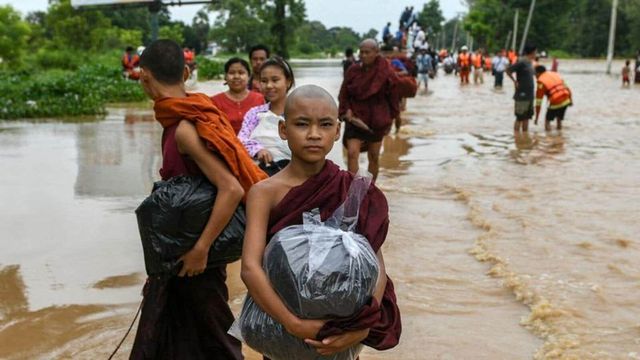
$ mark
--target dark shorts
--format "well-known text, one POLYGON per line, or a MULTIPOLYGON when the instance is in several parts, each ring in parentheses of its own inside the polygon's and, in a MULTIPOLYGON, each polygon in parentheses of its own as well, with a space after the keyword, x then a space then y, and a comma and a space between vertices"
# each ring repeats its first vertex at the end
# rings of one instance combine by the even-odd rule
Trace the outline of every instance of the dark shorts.
POLYGON ((554 109, 548 109, 545 117, 547 122, 548 121, 552 121, 556 119, 560 120, 561 122, 564 118, 565 113, 568 106, 565 106, 560 108, 554 109))
POLYGON ((533 106, 533 99, 528 100, 515 100, 515 109, 514 113, 517 120, 527 120, 531 119, 534 113, 533 106))
POLYGON ((344 122, 345 128, 343 136, 343 145, 346 149, 347 145, 347 140, 352 139, 357 139, 361 141, 361 152, 365 152, 368 148, 368 144, 373 143, 381 142, 386 135, 390 131, 392 124, 390 124, 386 127, 380 131, 377 131, 373 133, 370 133, 355 126, 348 122, 344 122))

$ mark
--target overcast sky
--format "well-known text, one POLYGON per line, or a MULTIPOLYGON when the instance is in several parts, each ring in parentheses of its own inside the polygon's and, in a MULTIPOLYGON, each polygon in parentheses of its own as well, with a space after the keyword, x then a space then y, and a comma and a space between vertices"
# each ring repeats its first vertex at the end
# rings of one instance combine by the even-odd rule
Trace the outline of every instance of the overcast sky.
MULTIPOLYGON (((310 20, 320 20, 326 27, 339 26, 348 26, 361 33, 373 28, 380 32, 388 20, 396 27, 401 12, 405 6, 412 6, 419 11, 427 0, 306 0, 307 15, 310 20)), ((28 11, 47 10, 48 0, 0 0, 0 5, 9 4, 25 15, 28 11)), ((190 24, 193 17, 203 5, 189 5, 185 6, 175 6, 169 7, 173 18, 190 24)), ((460 0, 440 0, 441 7, 445 18, 449 19, 458 13, 466 10, 460 0)))

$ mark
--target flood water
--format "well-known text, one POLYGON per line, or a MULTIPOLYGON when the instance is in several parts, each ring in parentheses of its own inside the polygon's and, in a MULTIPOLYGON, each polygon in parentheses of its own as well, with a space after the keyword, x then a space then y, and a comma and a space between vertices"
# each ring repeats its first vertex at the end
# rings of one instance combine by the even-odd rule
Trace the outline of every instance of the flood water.
MULTIPOLYGON (((562 133, 532 126, 528 135, 513 138, 512 84, 506 78, 504 91, 492 90, 492 77, 485 74, 485 84, 460 87, 456 79, 442 73, 430 83, 430 92, 408 100, 403 130, 384 139, 379 183, 390 203, 391 228, 384 250, 388 273, 395 282, 404 325, 401 345, 385 353, 366 350, 360 359, 640 359, 640 105, 640 86, 623 89, 619 77, 605 75, 602 61, 560 61, 560 72, 574 93, 575 106, 569 108, 562 133)), ((0 123, 0 248, 0 359, 106 359, 125 333, 141 299, 140 291, 146 277, 134 210, 150 190, 160 164, 160 125, 154 122, 149 103, 111 107, 105 120, 87 119, 0 123)), ((329 63, 295 68, 298 84, 317 83, 337 95, 342 69, 329 63)), ((229 267, 232 308, 238 312, 245 290, 238 278, 238 263, 229 267)), ((201 83, 198 90, 211 94, 223 89, 220 81, 201 83)), ((329 157, 344 165, 339 142, 329 157)), ((116 358, 127 359, 132 333, 116 358)), ((259 358, 247 350, 248 359, 259 358)))

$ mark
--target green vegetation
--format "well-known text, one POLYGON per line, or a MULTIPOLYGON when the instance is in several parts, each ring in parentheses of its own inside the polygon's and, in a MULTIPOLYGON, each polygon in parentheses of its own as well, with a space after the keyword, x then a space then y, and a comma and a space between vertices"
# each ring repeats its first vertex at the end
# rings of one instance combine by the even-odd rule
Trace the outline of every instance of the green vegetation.
POLYGON ((220 60, 216 59, 212 59, 206 58, 202 56, 197 56, 198 72, 198 79, 203 80, 214 79, 222 77, 224 70, 224 62, 220 60))
MULTIPOLYGON (((536 6, 527 40, 536 44, 539 49, 554 49, 564 55, 573 54, 580 57, 602 57, 606 54, 612 4, 611 0, 538 0, 536 6)), ((467 0, 471 8, 464 21, 464 29, 472 35, 478 45, 473 47, 484 46, 491 50, 495 50, 504 46, 509 33, 513 28, 515 11, 518 9, 520 16, 517 47, 523 32, 531 0, 467 0)), ((615 54, 630 55, 640 48, 640 1, 630 0, 621 0, 619 6, 616 33, 615 54)))
POLYGON ((146 98, 139 86, 122 78, 118 69, 100 65, 83 65, 76 71, 54 69, 34 74, 24 73, 12 73, 4 72, 0 73, 0 118, 5 119, 45 117, 50 117, 68 115, 105 115, 105 109, 104 104, 108 102, 139 101, 146 98))

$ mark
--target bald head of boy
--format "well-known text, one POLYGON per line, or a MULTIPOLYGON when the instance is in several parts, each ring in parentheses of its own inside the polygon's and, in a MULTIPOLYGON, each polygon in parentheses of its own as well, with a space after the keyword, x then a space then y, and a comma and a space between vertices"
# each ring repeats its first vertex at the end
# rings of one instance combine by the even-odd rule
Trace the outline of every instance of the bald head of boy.
POLYGON ((279 124, 279 133, 281 138, 287 141, 293 157, 312 162, 324 159, 340 136, 340 124, 338 120, 338 107, 333 97, 324 89, 315 85, 305 85, 297 88, 288 95, 285 105, 284 116, 286 121, 279 124))

